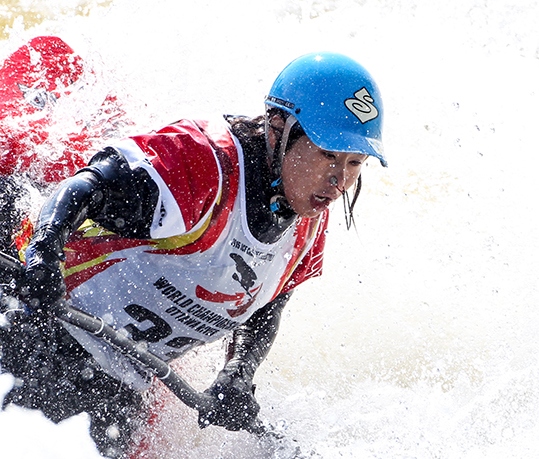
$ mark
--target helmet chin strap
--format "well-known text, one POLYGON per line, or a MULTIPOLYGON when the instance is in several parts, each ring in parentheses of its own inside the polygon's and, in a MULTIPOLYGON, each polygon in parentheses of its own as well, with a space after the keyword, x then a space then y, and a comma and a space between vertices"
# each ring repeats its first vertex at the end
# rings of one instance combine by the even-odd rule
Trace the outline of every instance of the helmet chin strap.
POLYGON ((265 123, 265 135, 266 147, 267 151, 272 163, 278 162, 279 168, 278 174, 280 177, 280 168, 286 149, 290 132, 293 126, 297 123, 297 119, 293 116, 289 115, 286 119, 284 127, 282 130, 270 125, 268 116, 266 116, 265 123), (281 132, 281 137, 276 143, 275 147, 272 147, 269 140, 269 128, 275 129, 281 132), (278 146, 278 155, 274 154, 278 146))
POLYGON ((282 170, 282 163, 288 143, 290 132, 293 126, 297 123, 297 119, 290 114, 286 119, 280 138, 276 143, 274 148, 271 147, 269 140, 269 128, 277 129, 270 125, 268 117, 266 115, 266 127, 265 132, 266 146, 271 163, 272 182, 271 187, 276 191, 270 202, 270 208, 273 213, 285 211, 288 214, 291 210, 289 204, 284 195, 284 191, 281 174, 282 170))
POLYGON ((290 115, 286 119, 281 139, 279 151, 280 160, 282 163, 286 149, 291 129, 297 123, 297 119, 294 116, 290 115))

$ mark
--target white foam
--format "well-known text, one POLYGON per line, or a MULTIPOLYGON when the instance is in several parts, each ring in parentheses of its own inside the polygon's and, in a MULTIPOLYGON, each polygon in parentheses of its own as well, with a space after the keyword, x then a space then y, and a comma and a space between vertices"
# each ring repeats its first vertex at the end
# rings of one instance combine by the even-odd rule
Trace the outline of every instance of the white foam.
MULTIPOLYGON (((344 52, 361 61, 378 80, 385 101, 385 144, 391 167, 386 171, 372 160, 365 171, 365 188, 358 207, 358 235, 345 232, 341 206, 336 206, 330 230, 324 277, 299 290, 289 305, 277 343, 256 378, 263 417, 272 421, 286 420, 288 432, 307 452, 315 451, 324 457, 374 457, 509 458, 529 457, 536 449, 539 396, 536 329, 539 323, 537 281, 537 164, 536 108, 539 104, 539 47, 535 27, 539 7, 534 0, 460 1, 425 0, 399 1, 211 0, 197 2, 117 0, 109 7, 94 7, 89 15, 50 20, 28 31, 16 26, 10 43, 3 43, 0 53, 5 56, 26 38, 41 33, 57 33, 99 69, 108 88, 115 88, 139 130, 151 129, 183 116, 205 116, 216 113, 261 114, 264 97, 279 70, 300 53, 322 49, 344 52)), ((190 458, 224 457, 270 457, 271 451, 254 452, 252 439, 214 429, 198 432, 193 414, 177 406, 167 416, 168 448, 179 457, 188 449, 190 458)), ((221 349, 213 349, 183 366, 202 390, 211 378, 211 371, 220 365, 221 349)), ((28 434, 10 426, 14 411, 0 414, 2 444, 13 452, 28 434)), ((66 452, 74 436, 66 431, 60 453, 66 452)))

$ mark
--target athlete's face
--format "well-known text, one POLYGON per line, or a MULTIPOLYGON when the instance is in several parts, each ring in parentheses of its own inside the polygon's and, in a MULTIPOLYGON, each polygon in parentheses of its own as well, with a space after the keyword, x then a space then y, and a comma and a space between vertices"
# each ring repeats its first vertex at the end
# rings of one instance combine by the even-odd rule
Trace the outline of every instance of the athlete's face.
POLYGON ((307 136, 301 136, 284 155, 282 166, 282 177, 286 199, 296 213, 300 216, 310 218, 316 217, 338 198, 357 181, 363 163, 367 160, 367 155, 339 152, 331 152, 323 150, 312 143, 307 136))

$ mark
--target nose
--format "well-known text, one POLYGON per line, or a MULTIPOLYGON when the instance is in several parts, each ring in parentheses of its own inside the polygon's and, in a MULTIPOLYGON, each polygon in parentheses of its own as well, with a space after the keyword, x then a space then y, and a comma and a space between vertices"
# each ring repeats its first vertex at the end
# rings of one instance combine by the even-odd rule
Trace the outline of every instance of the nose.
POLYGON ((344 168, 333 165, 329 179, 330 185, 336 187, 339 191, 343 192, 345 188, 346 180, 346 173, 344 168))

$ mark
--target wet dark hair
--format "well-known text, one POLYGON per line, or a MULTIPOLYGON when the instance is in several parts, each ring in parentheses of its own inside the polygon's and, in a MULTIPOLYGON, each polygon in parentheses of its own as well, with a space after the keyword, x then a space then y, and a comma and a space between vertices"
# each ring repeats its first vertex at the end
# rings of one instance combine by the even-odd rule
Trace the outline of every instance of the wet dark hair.
POLYGON ((229 124, 233 133, 238 139, 244 148, 246 147, 258 147, 262 146, 265 150, 265 118, 263 115, 254 118, 243 116, 226 115, 225 119, 229 124))
MULTIPOLYGON (((277 115, 281 116, 284 121, 287 117, 287 114, 281 110, 276 108, 270 108, 267 112, 267 116, 262 115, 252 118, 245 116, 236 116, 228 115, 224 117, 230 125, 233 133, 240 141, 243 146, 256 147, 262 147, 266 150, 265 141, 265 124, 266 116, 270 117, 277 115)), ((287 146, 287 150, 291 148, 298 139, 306 135, 299 123, 295 123, 292 127, 289 134, 287 146)), ((278 152, 280 139, 275 149, 278 152)))

